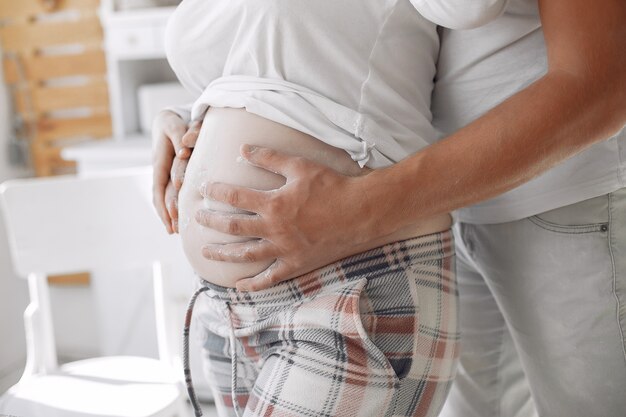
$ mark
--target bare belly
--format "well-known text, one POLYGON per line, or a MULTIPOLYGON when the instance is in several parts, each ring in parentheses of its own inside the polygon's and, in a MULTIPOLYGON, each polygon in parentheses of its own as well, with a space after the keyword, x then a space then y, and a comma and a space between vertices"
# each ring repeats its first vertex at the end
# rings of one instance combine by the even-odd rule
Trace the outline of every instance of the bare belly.
MULTIPOLYGON (((179 229, 185 253, 196 273, 210 283, 232 288, 239 279, 253 276, 267 268, 273 261, 250 263, 229 263, 208 260, 202 256, 202 246, 208 243, 226 243, 239 242, 251 239, 226 234, 200 226, 194 219, 196 211, 203 208, 232 212, 239 211, 225 204, 203 198, 198 191, 200 184, 208 181, 229 183, 264 190, 276 189, 285 184, 284 177, 252 166, 242 161, 239 154, 240 146, 245 143, 273 148, 291 154, 305 157, 333 168, 347 175, 353 176, 366 174, 370 169, 361 169, 344 150, 338 149, 296 130, 247 112, 243 109, 221 108, 210 108, 205 117, 198 141, 188 165, 183 186, 179 195, 179 229)), ((450 227, 451 221, 448 214, 425 220, 371 243, 364 250, 390 242, 444 230, 450 227)))

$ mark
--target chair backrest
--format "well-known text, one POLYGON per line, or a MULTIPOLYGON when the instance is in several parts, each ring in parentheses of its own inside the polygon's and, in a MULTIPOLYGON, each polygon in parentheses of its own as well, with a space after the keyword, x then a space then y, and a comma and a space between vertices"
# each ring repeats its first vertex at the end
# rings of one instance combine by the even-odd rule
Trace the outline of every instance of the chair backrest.
POLYGON ((121 268, 149 264, 155 261, 167 261, 179 258, 181 249, 176 237, 167 235, 154 212, 151 202, 151 170, 147 167, 82 177, 68 176, 38 179, 20 179, 7 181, 0 186, 0 200, 4 211, 11 254, 17 274, 24 277, 31 273, 52 274, 87 271, 114 265, 121 268))
POLYGON ((167 310, 172 309, 166 295, 158 292, 170 291, 172 287, 161 281, 163 266, 184 259, 178 237, 167 235, 151 204, 151 190, 152 176, 150 166, 81 177, 77 176, 10 180, 0 185, 0 206, 3 210, 11 255, 16 272, 23 277, 28 277, 31 303, 25 314, 27 330, 28 361, 27 366, 31 373, 51 371, 56 368, 56 358, 46 279, 47 275, 115 268, 123 269, 138 266, 153 266, 156 281, 157 334, 161 359, 177 363, 178 349, 173 345, 178 339, 166 322, 167 310))

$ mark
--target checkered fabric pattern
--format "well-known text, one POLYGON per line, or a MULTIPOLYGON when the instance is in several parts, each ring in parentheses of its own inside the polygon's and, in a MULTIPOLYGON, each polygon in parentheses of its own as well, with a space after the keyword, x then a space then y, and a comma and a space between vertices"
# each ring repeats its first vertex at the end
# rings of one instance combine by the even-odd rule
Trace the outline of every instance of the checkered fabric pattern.
POLYGON ((455 374, 459 347, 459 335, 457 325, 457 291, 454 270, 454 246, 451 232, 444 232, 389 244, 349 257, 307 274, 259 292, 242 292, 201 281, 196 312, 205 358, 205 370, 213 389, 220 416, 331 417, 354 416, 435 416, 439 413, 455 374))

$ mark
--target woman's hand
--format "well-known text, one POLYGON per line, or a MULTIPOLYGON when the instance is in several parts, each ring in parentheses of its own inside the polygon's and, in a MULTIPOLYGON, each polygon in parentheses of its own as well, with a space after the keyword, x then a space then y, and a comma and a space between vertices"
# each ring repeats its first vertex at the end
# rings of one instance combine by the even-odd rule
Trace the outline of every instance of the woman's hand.
POLYGON ((286 185, 276 190, 262 191, 219 183, 207 183, 202 185, 200 191, 203 196, 256 214, 231 214, 203 209, 197 212, 196 219, 201 225, 233 235, 258 237, 259 239, 241 243, 213 244, 203 247, 203 256, 212 260, 231 262, 252 262, 275 259, 273 264, 255 277, 241 280, 236 284, 239 290, 256 291, 305 273, 352 254, 358 250, 358 245, 371 239, 371 234, 379 232, 375 220, 370 215, 372 206, 368 200, 368 193, 363 179, 369 175, 354 177, 345 176, 325 166, 300 157, 293 157, 274 150, 246 145, 242 147, 241 155, 251 164, 286 177, 286 185))
POLYGON ((196 142, 201 125, 200 121, 192 122, 189 126, 173 111, 163 110, 157 115, 152 125, 153 157, 153 204, 167 230, 170 234, 178 231, 178 207, 177 203, 179 191, 182 185, 187 164, 196 142))

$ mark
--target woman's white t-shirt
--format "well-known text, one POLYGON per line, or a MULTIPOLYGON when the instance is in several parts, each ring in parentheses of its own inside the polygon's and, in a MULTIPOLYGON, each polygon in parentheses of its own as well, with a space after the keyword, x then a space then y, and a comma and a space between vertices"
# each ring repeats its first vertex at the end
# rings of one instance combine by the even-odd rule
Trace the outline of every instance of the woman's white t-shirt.
POLYGON ((166 50, 169 63, 184 86, 199 97, 191 108, 191 120, 200 120, 209 106, 244 108, 250 112, 301 131, 348 152, 360 165, 378 168, 395 163, 434 141, 438 135, 431 123, 430 103, 436 62, 439 51, 439 39, 435 23, 455 27, 477 26, 494 18, 502 11, 503 0, 443 0, 436 2, 415 0, 184 0, 171 17, 166 33, 166 50), (425 19, 418 10, 432 20, 425 19))

